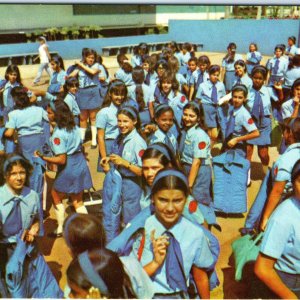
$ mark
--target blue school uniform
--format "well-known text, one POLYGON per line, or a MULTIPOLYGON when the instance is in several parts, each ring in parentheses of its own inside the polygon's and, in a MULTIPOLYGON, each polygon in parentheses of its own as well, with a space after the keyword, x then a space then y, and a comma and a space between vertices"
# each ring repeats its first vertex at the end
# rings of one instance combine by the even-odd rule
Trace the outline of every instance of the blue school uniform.
POLYGON ((290 54, 294 55, 298 54, 297 53, 298 48, 294 45, 290 46, 287 46, 286 51, 287 52, 290 54))
MULTIPOLYGON (((281 107, 281 112, 283 120, 284 119, 291 117, 295 109, 295 103, 293 99, 289 99, 289 100, 283 103, 281 107)), ((300 114, 300 109, 299 112, 298 114, 300 114)))
POLYGON ((215 224, 216 220, 212 205, 211 189, 212 181, 212 175, 210 153, 210 139, 206 133, 200 128, 195 125, 187 130, 187 132, 184 131, 182 135, 179 148, 179 152, 181 157, 181 161, 183 165, 185 173, 188 175, 191 169, 191 166, 194 158, 197 158, 201 160, 201 164, 196 178, 194 184, 192 188, 192 195, 198 202, 207 206, 207 210, 203 211, 202 212, 205 218, 209 224, 215 224))
MULTIPOLYGON (((81 111, 82 110, 90 110, 97 109, 102 106, 103 100, 104 99, 101 99, 99 91, 99 87, 100 83, 99 84, 98 74, 92 75, 88 74, 88 73, 81 69, 79 69, 78 76, 79 88, 77 100, 78 105, 81 111)), ((99 69, 99 65, 100 64, 96 63, 91 66, 87 66, 94 69, 99 69)))
POLYGON ((190 82, 192 86, 193 84, 195 88, 196 93, 199 88, 200 84, 209 80, 209 75, 207 71, 204 71, 204 73, 201 72, 199 68, 192 73, 192 77, 190 82))
POLYGON ((232 89, 235 73, 234 63, 238 60, 243 60, 242 55, 236 53, 232 62, 228 62, 228 59, 223 58, 222 63, 222 67, 225 68, 225 74, 224 83, 227 91, 229 91, 232 89))
POLYGON ((200 85, 196 95, 196 99, 201 101, 202 106, 204 111, 204 119, 205 123, 208 128, 217 128, 217 124, 219 124, 221 128, 223 136, 225 136, 226 124, 227 109, 227 105, 218 106, 218 100, 222 97, 226 95, 225 87, 224 84, 219 81, 214 85, 209 79, 208 81, 204 82, 200 85), (215 86, 216 90, 215 97, 213 92, 215 86))
POLYGON ((300 202, 298 198, 291 197, 278 206, 271 216, 266 228, 260 249, 260 252, 276 260, 274 267, 276 271, 282 280, 299 298, 300 296, 300 229, 299 225, 300 211, 300 202))
POLYGON ((261 86, 263 87, 258 91, 253 88, 251 88, 249 96, 245 106, 248 110, 253 118, 256 125, 260 132, 260 136, 254 139, 247 141, 248 144, 264 146, 271 144, 271 121, 272 111, 271 102, 271 98, 277 101, 278 99, 277 95, 274 93, 273 89, 265 86, 261 86), (260 97, 261 101, 254 102, 259 99, 260 97), (254 103, 258 103, 257 105, 254 103))
POLYGON ((99 89, 101 98, 103 98, 104 99, 107 93, 108 87, 110 81, 109 79, 109 75, 107 75, 106 71, 103 65, 99 64, 99 69, 100 71, 98 75, 99 79, 99 84, 100 82, 99 89), (101 81, 100 79, 101 77, 101 81))
POLYGON ((79 119, 80 111, 79 107, 77 103, 77 96, 69 92, 66 96, 65 95, 64 101, 68 106, 74 117, 76 125, 79 126, 79 119))
MULTIPOLYGON (((142 191, 141 186, 141 178, 134 173, 124 167, 116 167, 120 173, 122 177, 122 209, 123 221, 125 224, 129 223, 132 218, 137 215, 140 210, 140 205, 139 200, 141 196, 142 191)), ((113 144, 112 149, 112 153, 116 154, 120 156, 124 159, 133 164, 141 167, 142 163, 141 158, 147 145, 143 138, 139 134, 135 128, 129 134, 125 136, 123 140, 120 139, 123 137, 119 136, 113 144)))
POLYGON ((159 128, 150 136, 148 144, 151 145, 155 143, 161 142, 168 146, 172 151, 174 154, 175 155, 177 153, 178 147, 177 139, 173 132, 170 129, 168 132, 164 132, 159 128))
POLYGON ((53 186, 56 191, 64 193, 71 193, 78 194, 78 193, 89 189, 93 186, 90 172, 84 155, 82 151, 82 142, 80 136, 80 130, 77 126, 70 131, 68 131, 64 128, 60 129, 61 128, 56 127, 50 139, 52 152, 56 155, 63 154, 67 155, 66 165, 58 165, 58 172, 55 179, 53 186))
POLYGON ((233 86, 235 86, 237 84, 244 84, 247 88, 248 92, 248 96, 251 88, 252 88, 253 83, 251 78, 246 74, 244 76, 240 78, 241 77, 235 76, 235 78, 233 82, 233 86))
POLYGON ((142 66, 142 57, 139 55, 133 55, 131 58, 131 64, 133 68, 137 66, 142 66))
POLYGON ((172 89, 168 95, 163 94, 159 89, 157 86, 154 92, 154 101, 158 104, 167 104, 172 107, 177 123, 180 125, 183 112, 183 107, 188 103, 188 99, 181 93, 179 92, 175 93, 172 89))
POLYGON ((251 74, 252 70, 255 66, 260 65, 261 59, 262 61, 262 56, 260 52, 256 51, 252 52, 248 52, 246 55, 246 59, 247 71, 249 75, 251 74))
POLYGON ((288 68, 289 60, 285 57, 281 56, 280 58, 272 57, 274 58, 269 59, 266 65, 267 69, 270 70, 270 74, 269 85, 273 85, 275 81, 285 80, 284 79, 284 75, 288 68))
POLYGON ((60 72, 53 72, 50 77, 49 86, 47 90, 50 93, 54 95, 57 95, 60 91, 61 87, 65 84, 66 74, 67 73, 63 70, 58 71, 60 72))
MULTIPOLYGON (((176 52, 175 51, 174 55, 177 59, 179 63, 179 66, 183 66, 185 64, 184 60, 183 55, 180 51, 176 52)), ((188 60, 187 61, 188 63, 188 60)))
POLYGON ((134 83, 134 82, 132 78, 132 73, 130 72, 131 73, 126 73, 121 67, 120 70, 119 68, 115 74, 115 78, 123 81, 124 83, 127 87, 133 85, 134 83))
POLYGON ((157 73, 154 70, 153 73, 145 72, 145 79, 144 83, 150 87, 151 89, 155 88, 155 87, 157 84, 159 80, 157 73))
POLYGON ((8 118, 8 113, 13 110, 14 106, 14 101, 11 94, 11 90, 15 87, 20 86, 20 83, 16 82, 13 84, 12 84, 8 81, 7 81, 4 87, 3 94, 3 107, 4 105, 3 111, 4 121, 6 122, 8 118))
POLYGON ((187 85, 187 81, 185 77, 181 74, 180 73, 176 73, 176 80, 178 81, 179 85, 179 91, 182 91, 182 87, 183 85, 187 85))
MULTIPOLYGON (((185 281, 182 285, 187 283, 193 265, 199 268, 204 268, 208 269, 213 266, 214 260, 211 251, 210 251, 206 237, 202 229, 188 220, 182 217, 178 221, 173 227, 168 230, 159 222, 155 215, 152 215, 146 219, 144 229, 145 227, 145 242, 140 261, 143 267, 153 260, 153 254, 152 245, 150 237, 153 230, 155 230, 155 239, 169 231, 179 243, 183 262, 182 270, 185 281)), ((175 289, 171 288, 167 280, 166 259, 163 264, 153 276, 151 277, 153 282, 155 294, 163 294, 167 296, 172 293, 184 292, 180 288, 176 287, 175 289)), ((138 237, 133 245, 131 255, 137 257, 141 242, 141 241, 138 237)))
POLYGON ((292 89, 291 88, 293 84, 296 79, 300 78, 300 67, 296 67, 296 66, 291 69, 288 69, 284 74, 284 83, 283 87, 288 89, 292 89))
MULTIPOLYGON (((233 138, 243 136, 255 130, 257 130, 257 128, 250 114, 246 108, 242 105, 242 106, 238 108, 230 107, 229 109, 227 125, 227 129, 228 131, 228 126, 230 126, 231 118, 234 118, 234 123, 233 130, 228 139, 228 141, 233 138)), ((239 142, 234 148, 238 153, 244 157, 246 157, 246 143, 244 142, 239 142)))

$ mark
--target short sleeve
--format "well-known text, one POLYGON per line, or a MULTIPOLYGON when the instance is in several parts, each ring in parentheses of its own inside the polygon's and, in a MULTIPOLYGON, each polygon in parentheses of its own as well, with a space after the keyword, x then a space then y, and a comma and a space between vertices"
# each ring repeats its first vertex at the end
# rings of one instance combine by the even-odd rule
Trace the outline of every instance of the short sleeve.
POLYGON ((248 133, 249 133, 253 131, 258 129, 257 128, 254 121, 251 116, 249 112, 247 111, 245 111, 245 112, 242 119, 243 121, 242 125, 248 133))
POLYGON ((278 100, 279 102, 279 100, 278 96, 274 88, 270 87, 267 88, 271 99, 272 99, 277 102, 278 100))
POLYGON ((202 84, 200 84, 196 94, 196 97, 194 98, 199 99, 201 100, 202 96, 201 98, 202 92, 202 84))
POLYGON ((273 258, 277 259, 281 257, 286 245, 289 238, 289 234, 292 230, 291 225, 283 218, 287 215, 282 215, 283 211, 280 206, 279 206, 273 214, 268 222, 261 246, 260 251, 264 254, 273 258))
POLYGON ((107 114, 103 113, 106 111, 103 110, 101 110, 97 113, 96 118, 96 128, 98 128, 105 129, 107 124, 107 114))
POLYGON ((55 155, 63 154, 67 153, 66 143, 64 139, 61 135, 61 134, 57 129, 53 134, 51 138, 52 148, 55 155))
POLYGON ((283 102, 282 108, 281 110, 283 119, 290 118, 293 113, 294 110, 293 107, 292 103, 293 99, 292 101, 288 101, 284 103, 283 102))
POLYGON ((142 157, 147 147, 146 143, 138 142, 140 143, 135 144, 134 149, 135 154, 137 163, 137 165, 141 167, 142 165, 142 157))
POLYGON ((211 251, 210 252, 208 241, 205 235, 202 230, 202 232, 201 237, 197 241, 198 245, 195 257, 194 258, 193 265, 194 265, 199 268, 207 268, 211 267, 214 262, 214 260, 211 251))
POLYGON ((291 170, 288 170, 289 162, 280 160, 281 161, 278 161, 275 177, 275 181, 278 182, 286 181, 290 181, 291 177, 291 170))
POLYGON ((208 140, 201 134, 197 132, 193 138, 193 157, 196 158, 206 158, 208 157, 209 149, 209 145, 210 147, 208 140))
POLYGON ((5 125, 5 128, 16 129, 17 129, 17 116, 15 114, 16 111, 13 111, 8 114, 8 120, 5 125))

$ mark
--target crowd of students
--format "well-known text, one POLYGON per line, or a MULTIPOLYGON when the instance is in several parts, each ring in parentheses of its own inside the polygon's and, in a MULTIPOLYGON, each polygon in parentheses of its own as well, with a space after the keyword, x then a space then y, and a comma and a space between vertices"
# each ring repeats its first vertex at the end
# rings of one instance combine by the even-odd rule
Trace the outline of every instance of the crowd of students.
MULTIPOLYGON (((42 297, 61 298, 63 294, 36 246, 35 237, 44 233, 43 219, 47 217, 45 209, 47 184, 45 170, 56 171, 56 176, 51 193, 57 224, 57 229, 49 234, 50 238, 64 237, 73 259, 67 270, 68 285, 65 290, 65 297, 84 298, 183 298, 194 297, 209 298, 210 291, 219 284, 215 267, 220 251, 218 240, 210 231, 213 226, 220 230, 216 217, 217 207, 214 203, 214 185, 223 178, 216 176, 213 182, 212 162, 216 154, 232 153, 241 160, 250 162, 256 144, 264 175, 272 176, 272 187, 268 192, 257 230, 265 231, 261 249, 254 270, 258 277, 270 290, 270 295, 285 298, 296 298, 300 296, 299 233, 300 193, 300 119, 299 108, 300 86, 300 50, 295 47, 296 39, 291 35, 286 48, 284 44, 274 46, 274 55, 265 66, 261 65, 262 56, 256 44, 251 43, 245 57, 236 53, 237 45, 231 42, 220 65, 212 64, 208 55, 196 57, 191 44, 185 42, 180 50, 175 41, 166 45, 161 52, 150 54, 146 43, 139 44, 130 60, 124 53, 117 56, 119 68, 111 79, 102 58, 94 49, 83 48, 81 59, 65 70, 62 57, 56 55, 50 58, 51 74, 47 92, 40 90, 36 86, 45 65, 44 60, 33 86, 28 89, 22 83, 20 71, 17 65, 8 66, 0 86, 0 131, 1 179, 0 196, 1 236, 0 240, 1 262, 0 290, 3 297, 42 297), (91 149, 100 151, 96 171, 105 173, 103 188, 102 219, 89 215, 83 201, 83 192, 92 188, 93 184, 85 152, 86 131, 91 128, 91 149), (281 144, 277 145, 281 155, 269 172, 271 136, 273 124, 279 124, 282 132, 281 144), (76 212, 65 220, 65 206, 62 200, 68 196, 76 212), (218 141, 223 145, 219 150, 218 141)), ((243 189, 251 184, 251 173, 247 171, 243 189)), ((46 39, 40 38, 41 46, 44 52, 46 39)), ((251 231, 246 225, 242 233, 251 231)))

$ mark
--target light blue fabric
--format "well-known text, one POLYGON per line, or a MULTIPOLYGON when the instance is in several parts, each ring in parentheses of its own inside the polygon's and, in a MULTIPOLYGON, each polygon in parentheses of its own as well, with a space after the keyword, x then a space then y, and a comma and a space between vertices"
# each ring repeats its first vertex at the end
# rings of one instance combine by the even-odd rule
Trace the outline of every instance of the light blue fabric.
POLYGON ((133 55, 131 58, 131 64, 133 68, 137 66, 141 66, 142 64, 142 57, 139 55, 133 55))
POLYGON ((291 274, 300 274, 300 229, 299 225, 300 211, 300 200, 293 197, 288 199, 278 206, 271 216, 266 228, 260 250, 262 253, 275 259, 276 258, 275 269, 291 274))
POLYGON ((282 117, 283 119, 287 119, 287 118, 291 117, 294 111, 295 107, 294 99, 289 99, 289 100, 283 103, 281 107, 281 111, 282 117))
POLYGON ((118 107, 117 107, 112 103, 111 102, 110 106, 103 108, 97 113, 96 118, 96 126, 98 129, 100 128, 105 130, 105 139, 114 139, 118 137, 119 131, 117 124, 117 115, 118 107))
POLYGON ((53 72, 50 77, 50 84, 47 90, 49 93, 53 94, 57 94, 59 93, 61 88, 65 83, 66 76, 66 72, 63 70, 59 71, 61 72, 53 72))
POLYGON ((120 70, 119 68, 115 74, 115 78, 121 80, 125 83, 126 86, 130 86, 134 84, 134 82, 132 78, 132 73, 126 73, 121 67, 120 70))
POLYGON ((233 62, 228 62, 228 60, 224 58, 223 57, 222 63, 222 67, 224 67, 226 71, 233 71, 235 70, 234 65, 234 63, 238 60, 243 60, 243 59, 242 55, 236 53, 234 57, 233 62))
POLYGON ((68 106, 70 110, 74 116, 79 116, 80 114, 80 110, 76 101, 76 95, 73 94, 69 92, 64 99, 64 101, 68 106))
POLYGON ((243 77, 239 78, 238 76, 235 76, 235 80, 233 82, 233 86, 237 84, 238 83, 238 79, 240 79, 240 84, 244 84, 247 88, 248 92, 248 96, 249 94, 253 84, 252 80, 247 74, 247 72, 243 77))
MULTIPOLYGON (((205 81, 201 84, 200 85, 196 95, 196 99, 201 100, 201 103, 204 104, 214 104, 214 102, 212 99, 212 91, 213 85, 211 81, 209 80, 207 81, 205 81)), ((225 87, 223 83, 219 81, 215 85, 217 89, 217 98, 218 100, 222 97, 226 95, 225 87)))
POLYGON ((247 69, 248 74, 251 74, 253 68, 257 65, 259 65, 262 59, 262 56, 260 52, 256 51, 252 52, 248 52, 246 55, 246 59, 247 69), (249 61, 254 64, 251 64, 247 63, 247 61, 249 61), (252 53, 254 53, 255 57, 253 57, 252 53))
MULTIPOLYGON (((142 86, 143 93, 144 97, 145 107, 148 107, 148 104, 152 96, 152 93, 151 88, 147 85, 143 83, 142 86)), ((128 90, 128 98, 130 98, 136 101, 136 84, 132 84, 134 85, 129 86, 127 90, 128 90)))
POLYGON ((27 135, 43 133, 43 123, 48 121, 48 117, 46 111, 40 107, 34 106, 30 106, 21 110, 20 109, 14 110, 9 113, 9 119, 5 126, 7 128, 15 129, 18 133, 18 136, 23 136, 27 135))
MULTIPOLYGON (((78 76, 79 87, 80 89, 85 88, 92 86, 99 86, 99 84, 98 73, 94 75, 91 75, 82 69, 78 68, 79 69, 78 76)), ((97 63, 95 63, 91 66, 85 64, 86 66, 97 70, 99 69, 99 64, 97 63)))
POLYGON ((214 192, 214 205, 215 209, 221 211, 225 213, 243 213, 247 211, 247 185, 248 171, 250 167, 250 162, 246 159, 239 155, 234 151, 234 150, 231 150, 213 158, 213 164, 214 178, 215 178, 213 190, 214 192))
POLYGON ((166 133, 162 131, 162 130, 158 128, 154 133, 150 136, 148 144, 151 145, 155 143, 161 142, 167 144, 166 141, 167 138, 170 143, 171 143, 171 147, 169 148, 174 152, 172 153, 176 154, 178 149, 178 145, 176 137, 172 131, 170 130, 166 133))
POLYGON ((81 145, 82 143, 80 135, 80 129, 76 126, 72 131, 68 131, 64 128, 61 129, 57 127, 55 127, 54 131, 50 139, 51 144, 51 148, 55 155, 64 154, 70 155, 81 149, 81 145))
POLYGON ((122 189, 122 178, 120 174, 116 169, 112 168, 106 175, 103 184, 103 192, 102 196, 103 204, 102 202, 103 216, 103 225, 106 235, 107 244, 114 239, 119 234, 120 220, 122 205, 121 191, 122 189))
POLYGON ((282 56, 279 58, 279 62, 278 69, 277 73, 275 73, 276 69, 275 69, 277 58, 274 56, 273 58, 269 59, 266 65, 267 69, 270 70, 270 74, 269 85, 272 85, 274 82, 275 81, 283 80, 284 79, 284 75, 286 72, 288 68, 289 61, 286 57, 282 56))
POLYGON ((284 74, 284 87, 291 88, 293 84, 296 79, 300 78, 300 67, 298 67, 296 66, 289 70, 289 68, 284 74))

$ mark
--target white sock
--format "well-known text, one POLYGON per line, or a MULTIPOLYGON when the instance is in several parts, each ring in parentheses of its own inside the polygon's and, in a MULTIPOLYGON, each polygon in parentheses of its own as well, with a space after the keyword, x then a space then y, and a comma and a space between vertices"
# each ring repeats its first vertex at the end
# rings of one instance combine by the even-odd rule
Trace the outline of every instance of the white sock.
POLYGON ((88 212, 85 206, 83 205, 81 206, 77 208, 76 207, 76 212, 79 213, 84 214, 88 214, 88 212))
POLYGON ((81 139, 83 141, 84 141, 87 128, 84 128, 80 127, 81 139))
POLYGON ((96 138, 97 136, 97 130, 96 126, 91 125, 91 131, 92 139, 92 143, 90 144, 95 145, 97 144, 96 138))
POLYGON ((248 172, 247 186, 249 186, 249 185, 251 181, 251 167, 248 172))
POLYGON ((264 175, 266 175, 266 174, 268 170, 268 165, 262 165, 262 167, 264 175))
POLYGON ((63 203, 62 203, 55 205, 55 213, 58 225, 57 229, 57 233, 62 233, 63 231, 64 216, 65 212, 65 208, 63 203))

